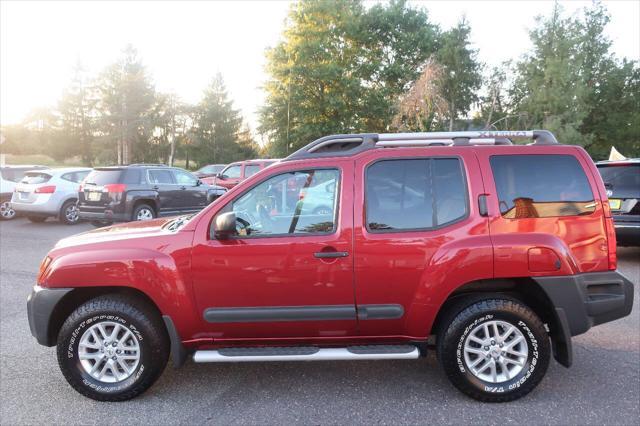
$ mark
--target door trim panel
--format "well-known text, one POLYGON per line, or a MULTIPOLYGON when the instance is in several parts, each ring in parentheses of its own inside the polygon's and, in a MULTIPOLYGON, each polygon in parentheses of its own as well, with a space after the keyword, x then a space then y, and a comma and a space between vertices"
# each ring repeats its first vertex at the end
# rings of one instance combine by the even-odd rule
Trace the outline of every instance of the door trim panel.
POLYGON ((294 306, 253 307, 207 308, 202 315, 208 323, 233 323, 266 322, 307 321, 342 320, 355 320, 356 316, 360 320, 393 319, 401 318, 404 314, 404 309, 401 305, 393 304, 357 305, 357 314, 355 305, 316 305, 294 306))

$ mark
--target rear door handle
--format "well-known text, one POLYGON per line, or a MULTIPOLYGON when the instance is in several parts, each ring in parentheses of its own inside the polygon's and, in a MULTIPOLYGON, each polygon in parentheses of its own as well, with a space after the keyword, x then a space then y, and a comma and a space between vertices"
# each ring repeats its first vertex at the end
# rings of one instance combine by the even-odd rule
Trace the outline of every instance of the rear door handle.
POLYGON ((332 258, 339 258, 346 257, 350 254, 347 252, 342 252, 336 251, 334 252, 318 252, 314 253, 314 257, 321 259, 332 258))

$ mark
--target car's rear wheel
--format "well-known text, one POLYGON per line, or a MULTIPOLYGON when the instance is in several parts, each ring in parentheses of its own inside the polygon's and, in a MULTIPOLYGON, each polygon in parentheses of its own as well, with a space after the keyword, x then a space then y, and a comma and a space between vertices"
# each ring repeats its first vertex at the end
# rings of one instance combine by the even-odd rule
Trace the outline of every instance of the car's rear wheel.
POLYGON ((9 220, 13 219, 16 215, 15 211, 11 206, 9 201, 5 201, 1 203, 0 204, 0 218, 3 220, 9 220))
POLYGON ((146 204, 139 204, 134 210, 132 216, 132 221, 138 221, 149 220, 155 218, 155 213, 154 209, 150 206, 146 204))
POLYGON ((91 300, 78 307, 65 321, 58 335, 57 348, 58 363, 62 372, 69 384, 82 394, 93 399, 103 401, 121 401, 133 398, 145 391, 155 382, 165 368, 168 359, 170 347, 166 330, 158 313, 141 300, 120 295, 106 295, 91 300))
POLYGON ((46 221, 47 218, 43 216, 27 216, 27 218, 30 222, 35 223, 41 223, 45 221, 46 221))
POLYGON ((78 212, 77 203, 75 200, 70 200, 65 202, 61 208, 59 215, 59 218, 62 223, 69 225, 73 225, 79 223, 79 216, 78 212))
POLYGON ((545 375, 550 360, 550 345, 548 335, 541 320, 530 308, 518 301, 506 298, 491 298, 478 301, 465 308, 455 315, 438 337, 438 357, 451 383, 464 393, 477 400, 488 402, 504 402, 521 398, 533 390, 545 375))

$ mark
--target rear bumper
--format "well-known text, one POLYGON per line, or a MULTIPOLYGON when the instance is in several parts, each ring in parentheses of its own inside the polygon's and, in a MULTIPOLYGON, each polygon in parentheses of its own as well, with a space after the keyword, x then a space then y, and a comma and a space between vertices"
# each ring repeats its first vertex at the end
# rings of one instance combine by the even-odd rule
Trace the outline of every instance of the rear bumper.
POLYGON ((640 221, 633 221, 618 219, 614 216, 614 223, 616 235, 617 243, 624 246, 640 246, 640 221))
POLYGON ((129 221, 131 217, 124 213, 118 213, 111 210, 105 210, 100 212, 96 212, 84 211, 81 208, 79 211, 79 217, 81 220, 96 221, 103 221, 114 222, 129 221))
POLYGON ((620 273, 616 271, 609 271, 566 276, 540 277, 534 278, 545 292, 553 304, 557 314, 566 319, 569 336, 574 336, 584 333, 593 326, 618 319, 629 315, 633 307, 634 288, 633 283, 620 273))
POLYGON ((64 296, 73 289, 63 288, 49 289, 35 286, 27 299, 27 310, 30 329, 32 334, 41 345, 48 346, 54 346, 56 343, 56 336, 54 336, 50 327, 53 314, 57 305, 64 296))

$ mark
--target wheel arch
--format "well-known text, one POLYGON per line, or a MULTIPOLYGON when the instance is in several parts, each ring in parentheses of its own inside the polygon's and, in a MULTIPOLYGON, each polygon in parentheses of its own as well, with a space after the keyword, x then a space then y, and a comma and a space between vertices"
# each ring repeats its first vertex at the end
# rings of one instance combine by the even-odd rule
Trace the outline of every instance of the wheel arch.
POLYGON ((569 367, 572 363, 571 335, 568 331, 566 320, 560 317, 552 302, 540 285, 534 279, 523 277, 517 278, 479 280, 467 283, 454 290, 440 307, 430 330, 430 335, 437 336, 452 318, 468 306, 479 300, 489 297, 505 296, 516 299, 530 307, 547 327, 552 343, 554 357, 562 366, 569 367))
POLYGON ((74 288, 59 301, 54 308, 49 319, 47 337, 47 342, 48 346, 55 346, 59 332, 64 322, 74 310, 84 303, 92 299, 100 296, 112 294, 123 295, 130 297, 140 303, 143 303, 157 314, 159 319, 162 319, 162 314, 158 306, 148 295, 141 291, 132 287, 116 286, 98 286, 94 287, 80 287, 74 288))

